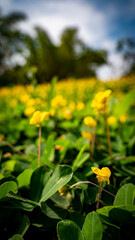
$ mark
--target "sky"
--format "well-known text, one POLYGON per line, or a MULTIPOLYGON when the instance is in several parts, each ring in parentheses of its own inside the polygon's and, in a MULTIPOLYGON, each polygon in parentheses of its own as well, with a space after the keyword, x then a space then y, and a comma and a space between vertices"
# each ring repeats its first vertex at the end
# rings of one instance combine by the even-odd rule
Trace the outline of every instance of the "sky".
POLYGON ((96 49, 104 49, 108 51, 108 60, 109 64, 99 68, 97 72, 98 77, 103 80, 117 78, 122 75, 124 71, 128 68, 127 63, 125 63, 120 53, 116 53, 116 44, 118 40, 123 38, 130 37, 135 38, 135 0, 0 0, 0 6, 4 15, 5 14, 15 11, 23 12, 27 15, 28 19, 24 22, 20 24, 20 28, 30 34, 34 34, 34 26, 40 26, 44 28, 48 33, 50 37, 55 44, 58 44, 63 30, 67 27, 77 27, 79 37, 89 46, 96 49))

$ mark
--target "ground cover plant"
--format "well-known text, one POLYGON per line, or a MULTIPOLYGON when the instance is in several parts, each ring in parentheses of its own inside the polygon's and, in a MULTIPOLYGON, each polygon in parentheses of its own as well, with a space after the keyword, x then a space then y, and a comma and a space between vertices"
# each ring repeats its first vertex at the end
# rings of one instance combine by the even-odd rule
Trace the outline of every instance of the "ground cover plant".
POLYGON ((5 87, 0 89, 0 202, 0 235, 2 240, 41 239, 77 240, 124 239, 134 239, 135 229, 135 129, 135 86, 133 77, 104 83, 96 79, 83 79, 77 80, 73 79, 57 82, 57 78, 53 78, 51 84, 5 87))

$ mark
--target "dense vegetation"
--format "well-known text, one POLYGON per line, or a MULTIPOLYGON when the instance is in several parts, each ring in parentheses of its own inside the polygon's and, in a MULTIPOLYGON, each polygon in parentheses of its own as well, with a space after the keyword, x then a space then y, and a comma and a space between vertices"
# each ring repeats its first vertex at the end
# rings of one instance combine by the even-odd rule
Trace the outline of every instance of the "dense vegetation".
POLYGON ((124 78, 117 81, 112 81, 103 83, 96 79, 84 79, 76 81, 76 79, 69 79, 65 81, 57 82, 57 78, 53 78, 52 83, 48 84, 36 85, 33 78, 33 85, 20 85, 13 87, 4 87, 0 89, 0 202, 0 235, 2 240, 13 239, 22 240, 37 239, 84 240, 117 239, 134 239, 135 231, 134 227, 135 223, 135 137, 135 127, 134 123, 135 119, 135 89, 134 78, 124 78), (99 190, 103 191, 101 196, 99 190))

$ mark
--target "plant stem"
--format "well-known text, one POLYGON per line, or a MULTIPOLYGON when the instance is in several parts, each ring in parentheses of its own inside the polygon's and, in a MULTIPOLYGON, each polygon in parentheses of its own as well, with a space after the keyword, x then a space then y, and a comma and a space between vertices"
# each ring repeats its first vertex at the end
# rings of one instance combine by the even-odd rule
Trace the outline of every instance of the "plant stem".
POLYGON ((105 107, 105 118, 107 130, 107 137, 108 143, 109 153, 111 164, 112 166, 112 155, 111 142, 110 135, 110 131, 108 123, 108 120, 107 122, 108 118, 106 109, 106 105, 105 107))
POLYGON ((111 165, 111 169, 113 180, 114 187, 116 184, 116 180, 114 176, 113 160, 112 156, 111 141, 110 136, 110 132, 109 125, 107 119, 108 121, 107 109, 105 104, 105 118, 107 130, 107 137, 108 141, 109 153, 111 165))
POLYGON ((19 150, 10 143, 3 140, 0 140, 0 142, 12 149, 14 151, 21 155, 25 158, 26 158, 25 154, 19 150))
MULTIPOLYGON (((96 129, 97 125, 96 123, 96 126, 94 128, 92 138, 91 151, 91 155, 93 156, 95 144, 96 133, 96 129)), ((97 123, 97 113, 96 116, 96 120, 95 118, 96 122, 97 123)))
MULTIPOLYGON (((99 188, 99 185, 96 184, 90 181, 81 181, 76 183, 72 185, 71 185, 69 189, 70 189, 78 185, 83 184, 85 183, 90 184, 94 186, 99 188)), ((101 190, 103 191, 111 195, 111 196, 115 197, 115 195, 108 191, 104 189, 101 190)))
MULTIPOLYGON (((89 137, 89 148, 90 158, 90 160, 92 156, 91 151, 91 137, 89 137)), ((90 130, 90 126, 88 126, 88 133, 91 134, 90 130)), ((90 136, 91 136, 91 135, 90 134, 90 136)))
POLYGON ((101 183, 99 183, 99 192, 98 199, 96 207, 96 211, 99 207, 99 206, 101 195, 101 183))
POLYGON ((41 149, 41 125, 40 123, 39 130, 39 140, 38 153, 38 167, 40 167, 40 163, 41 149))

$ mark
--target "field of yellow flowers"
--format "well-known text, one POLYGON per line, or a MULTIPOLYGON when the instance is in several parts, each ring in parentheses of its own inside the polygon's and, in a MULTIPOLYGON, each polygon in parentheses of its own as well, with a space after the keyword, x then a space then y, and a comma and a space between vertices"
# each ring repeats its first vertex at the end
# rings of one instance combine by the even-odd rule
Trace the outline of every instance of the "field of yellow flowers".
POLYGON ((57 82, 57 78, 53 77, 51 84, 33 85, 6 87, 0 89, 0 235, 2 240, 28 240, 32 239, 63 240, 91 240, 134 239, 135 233, 135 133, 135 77, 123 78, 116 81, 109 81, 104 83, 97 79, 69 79, 57 82))

